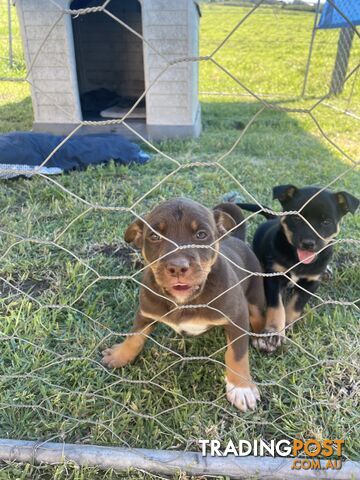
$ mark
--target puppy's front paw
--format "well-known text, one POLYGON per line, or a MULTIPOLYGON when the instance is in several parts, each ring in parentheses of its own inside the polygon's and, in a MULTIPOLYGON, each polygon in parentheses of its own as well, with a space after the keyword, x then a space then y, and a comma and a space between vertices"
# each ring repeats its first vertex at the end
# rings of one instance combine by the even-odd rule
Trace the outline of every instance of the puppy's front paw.
POLYGON ((272 335, 261 337, 252 336, 251 340, 254 347, 258 349, 267 353, 273 353, 284 343, 286 339, 285 335, 281 332, 279 332, 274 329, 264 329, 260 334, 270 334, 272 335))
POLYGON ((258 389, 255 384, 250 384, 246 387, 238 387, 231 383, 226 379, 226 386, 227 398, 229 402, 241 411, 245 413, 248 409, 255 410, 257 403, 260 399, 260 395, 258 389))
POLYGON ((117 368, 122 367, 130 363, 134 360, 136 356, 126 344, 126 342, 122 342, 124 343, 114 345, 110 348, 106 349, 102 352, 103 357, 101 363, 106 366, 110 368, 117 368))

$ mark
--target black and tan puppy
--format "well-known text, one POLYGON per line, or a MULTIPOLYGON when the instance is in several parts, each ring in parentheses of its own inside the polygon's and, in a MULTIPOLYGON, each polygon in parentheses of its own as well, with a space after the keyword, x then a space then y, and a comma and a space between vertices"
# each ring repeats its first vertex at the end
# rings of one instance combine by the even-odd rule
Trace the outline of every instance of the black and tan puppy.
POLYGON ((291 278, 292 283, 284 276, 265 277, 264 282, 267 305, 266 324, 263 333, 269 333, 274 332, 274 336, 254 338, 253 343, 261 349, 268 352, 274 352, 284 339, 284 329, 300 317, 309 298, 319 286, 321 277, 328 265, 333 253, 331 242, 339 232, 339 224, 342 217, 349 212, 354 213, 359 205, 359 200, 346 192, 334 193, 328 190, 321 191, 315 187, 298 188, 292 185, 282 185, 273 188, 273 198, 279 200, 285 212, 300 212, 301 216, 296 214, 291 214, 279 217, 260 211, 258 205, 238 203, 237 205, 245 210, 256 211, 270 219, 258 227, 253 240, 253 248, 264 269, 265 273, 285 272, 291 269, 287 275, 291 278), (290 295, 287 295, 287 302, 284 306, 285 291, 289 285, 294 287, 290 295))
MULTIPOLYGON (((148 266, 144 272, 140 294, 140 307, 135 319, 132 332, 123 343, 115 345, 103 352, 103 363, 110 367, 121 367, 135 360, 157 322, 163 322, 181 334, 198 335, 216 326, 223 326, 227 337, 227 350, 225 355, 226 371, 226 388, 228 400, 241 411, 254 408, 260 397, 257 387, 252 381, 249 368, 248 343, 249 321, 255 331, 260 331, 264 326, 262 314, 265 304, 262 278, 245 272, 260 272, 261 268, 255 254, 240 239, 230 235, 226 236, 226 232, 240 223, 243 217, 240 209, 234 205, 228 207, 221 205, 213 211, 190 199, 176 198, 159 205, 142 220, 137 220, 129 226, 125 234, 125 240, 141 248, 143 257, 148 266)), ((243 236, 244 230, 234 229, 236 236, 243 236)))

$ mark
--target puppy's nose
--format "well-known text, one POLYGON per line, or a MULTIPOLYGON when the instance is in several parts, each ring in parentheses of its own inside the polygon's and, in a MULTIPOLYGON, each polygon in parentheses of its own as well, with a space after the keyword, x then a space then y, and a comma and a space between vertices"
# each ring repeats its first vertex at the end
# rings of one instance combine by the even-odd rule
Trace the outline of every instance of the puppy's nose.
POLYGON ((185 274, 189 269, 190 267, 189 261, 185 258, 181 257, 177 258, 175 258, 170 260, 166 265, 166 269, 170 274, 175 275, 185 274))
POLYGON ((301 243, 301 248, 303 248, 305 250, 314 250, 316 244, 315 240, 311 239, 303 239, 301 243))

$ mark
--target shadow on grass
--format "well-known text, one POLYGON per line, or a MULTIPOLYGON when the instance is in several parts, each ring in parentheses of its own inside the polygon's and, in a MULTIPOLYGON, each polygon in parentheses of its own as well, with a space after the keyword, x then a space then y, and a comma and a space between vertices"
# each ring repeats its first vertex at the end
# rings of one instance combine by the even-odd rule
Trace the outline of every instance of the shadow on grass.
POLYGON ((32 126, 33 120, 33 114, 31 101, 31 97, 29 96, 18 102, 11 102, 1 105, 0 106, 0 133, 8 133, 12 131, 30 130, 32 126))
MULTIPOLYGON (((240 178, 244 178, 244 167, 253 165, 252 178, 245 178, 250 187, 253 183, 262 200, 264 196, 262 188, 267 188, 267 201, 271 193, 268 188, 279 183, 296 183, 300 185, 315 184, 323 187, 333 180, 350 166, 343 156, 337 153, 321 134, 308 114, 295 114, 282 111, 265 109, 245 133, 238 145, 223 162, 231 172, 241 174, 240 178)), ((234 102, 202 101, 203 121, 203 134, 199 143, 202 153, 210 154, 212 158, 226 153, 243 132, 248 123, 261 106, 258 102, 234 102)), ((350 172, 333 185, 332 189, 349 188, 354 193, 360 188, 359 177, 350 172)), ((347 138, 351 138, 352 132, 356 136, 357 123, 353 121, 353 131, 347 126, 347 138)), ((326 133, 330 119, 326 118, 320 123, 326 133)), ((341 115, 339 115, 339 131, 341 127, 341 115)), ((333 122, 336 114, 330 118, 333 122)))

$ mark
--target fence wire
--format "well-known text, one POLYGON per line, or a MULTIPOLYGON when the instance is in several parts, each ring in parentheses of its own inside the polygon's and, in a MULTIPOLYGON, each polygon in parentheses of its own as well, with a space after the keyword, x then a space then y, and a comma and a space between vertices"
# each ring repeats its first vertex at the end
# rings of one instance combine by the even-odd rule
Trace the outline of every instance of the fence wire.
POLYGON ((360 86, 358 82, 358 69, 353 76, 352 81, 345 85, 344 80, 348 71, 351 70, 350 64, 357 65, 360 60, 360 53, 356 48, 352 49, 354 35, 357 33, 351 27, 339 29, 329 30, 322 32, 317 28, 320 12, 320 2, 318 2, 315 8, 314 23, 312 35, 309 48, 308 59, 305 75, 302 96, 304 96, 307 89, 308 78, 311 67, 312 56, 314 51, 319 55, 323 55, 324 48, 328 48, 329 44, 337 40, 336 54, 332 73, 330 74, 329 95, 330 99, 324 105, 351 116, 359 120, 360 114, 357 110, 359 105, 356 101, 356 95, 360 86), (324 33, 328 41, 325 42, 317 38, 318 34, 323 37, 324 33), (342 95, 344 88, 346 90, 344 95, 342 95))
MULTIPOLYGON (((125 309, 138 307, 138 288, 150 288, 142 282, 142 275, 151 264, 142 264, 140 253, 118 242, 111 251, 125 256, 128 262, 124 272, 102 271, 111 267, 106 260, 95 268, 91 259, 109 246, 100 244, 90 252, 75 248, 74 227, 97 215, 104 220, 112 213, 128 221, 140 219, 152 230, 173 245, 172 253, 185 248, 197 249, 199 245, 181 245, 155 231, 144 216, 154 203, 154 195, 159 188, 177 181, 189 171, 214 172, 227 178, 245 197, 259 206, 259 210, 274 213, 278 216, 297 215, 322 239, 302 214, 303 206, 299 211, 274 212, 263 207, 258 195, 225 164, 253 126, 269 110, 306 115, 320 137, 344 159, 343 171, 321 185, 321 190, 336 187, 337 182, 354 174, 360 164, 328 135, 318 119, 317 110, 328 101, 328 91, 305 107, 287 107, 281 102, 272 101, 272 93, 259 94, 221 62, 222 51, 260 8, 264 1, 257 2, 224 36, 223 41, 203 56, 170 60, 149 41, 110 11, 111 0, 107 0, 100 6, 77 10, 65 9, 55 0, 49 1, 58 7, 58 19, 43 38, 26 74, 26 80, 34 89, 39 90, 31 81, 31 74, 42 48, 63 16, 80 16, 101 12, 138 37, 166 63, 164 67, 123 118, 99 121, 81 121, 31 175, 52 186, 59 211, 72 204, 75 214, 61 228, 52 230, 51 215, 43 236, 32 235, 32 227, 22 234, 0 227, 0 234, 5 245, 0 260, 4 267, 0 279, 2 283, 2 314, 7 327, 0 334, 0 339, 5 359, 11 353, 15 367, 7 362, 1 375, 2 391, 0 405, 5 437, 13 422, 18 422, 18 438, 27 438, 27 422, 35 418, 38 428, 30 432, 31 439, 37 436, 42 445, 50 441, 93 443, 134 447, 198 449, 198 438, 226 439, 252 436, 271 438, 269 431, 279 438, 294 438, 298 435, 292 414, 314 418, 314 430, 302 434, 322 437, 318 416, 326 422, 326 414, 333 410, 336 416, 343 416, 358 396, 358 348, 342 358, 331 355, 332 347, 323 355, 324 346, 319 346, 319 351, 310 348, 290 332, 287 352, 270 360, 251 350, 249 355, 271 367, 265 380, 258 381, 256 364, 252 362, 254 382, 261 391, 262 402, 269 407, 269 395, 280 413, 285 401, 290 409, 271 418, 263 417, 263 412, 243 415, 225 402, 226 390, 220 375, 225 365, 222 358, 227 346, 220 333, 216 333, 211 352, 198 354, 193 341, 175 337, 167 329, 148 337, 152 357, 145 356, 143 366, 111 371, 100 362, 101 350, 134 334, 129 333, 132 312, 125 309), (128 121, 130 115, 172 64, 199 62, 210 64, 234 83, 239 90, 258 103, 259 108, 230 147, 217 158, 202 161, 201 156, 183 160, 180 155, 166 153, 164 144, 156 144, 143 137, 128 121), (167 173, 143 192, 140 179, 127 204, 111 206, 97 202, 67 186, 66 178, 62 181, 42 173, 42 168, 63 145, 84 126, 104 126, 121 124, 157 155, 155 162, 162 158, 169 166, 167 173), (21 256, 27 252, 39 261, 60 254, 44 282, 55 286, 58 302, 24 287, 21 256), (328 384, 332 395, 317 397, 317 389, 295 384, 301 376, 314 371, 322 372, 335 371, 338 384, 328 384), (69 302, 56 277, 58 268, 64 268, 77 284, 69 302), (126 320, 118 324, 106 304, 112 294, 126 320), (204 384, 214 368, 214 387, 197 394, 196 384, 204 384), (19 260, 18 278, 8 274, 6 260, 14 261, 19 260), (100 306, 91 294, 95 287, 105 292, 100 306), (302 358, 295 368, 289 367, 286 356, 293 360, 297 354, 302 358), (31 328, 43 334, 38 340, 31 337, 31 328), (166 366, 158 358, 166 354, 166 366), (63 334, 64 325, 68 330, 68 336, 63 334), (121 431, 115 426, 120 422, 121 431), (128 374, 134 368, 135 375, 128 374)), ((320 323, 338 311, 346 318, 355 318, 359 313, 359 300, 355 291, 346 292, 344 298, 331 298, 325 293, 330 279, 320 293, 310 293, 311 304, 293 324, 305 324, 314 316, 318 316, 319 328, 332 329, 330 321, 323 328, 320 323)), ((172 309, 159 320, 179 310, 203 307, 214 310, 236 326, 233 320, 212 305, 214 301, 238 286, 243 280, 222 292, 206 304, 181 305, 174 301, 172 309)), ((280 276, 294 284, 291 272, 300 262, 283 272, 270 274, 245 270, 246 278, 280 276)), ((339 245, 348 245, 350 251, 359 246, 359 238, 333 238, 322 250, 339 245)), ((344 81, 347 87, 356 78, 360 65, 353 63, 344 81)), ((270 336, 240 329, 238 338, 270 336)), ((8 206, 1 215, 22 215, 8 206)), ((330 335, 340 346, 345 340, 334 332, 330 335)), ((358 426, 347 424, 347 439, 358 426)), ((357 28, 352 25, 355 43, 359 41, 357 28)), ((218 251, 215 243, 200 248, 218 251)), ((42 211, 38 223, 47 222, 46 215, 42 211)), ((113 231, 109 237, 116 239, 123 232, 113 231)), ((223 253, 218 252, 228 263, 235 263, 223 253)), ((245 221, 250 222, 259 214, 250 214, 245 221)), ((206 92, 211 96, 215 93, 226 95, 226 92, 206 92)), ((153 295, 165 298, 152 290, 153 295)))

